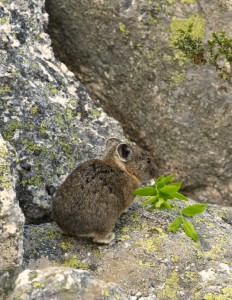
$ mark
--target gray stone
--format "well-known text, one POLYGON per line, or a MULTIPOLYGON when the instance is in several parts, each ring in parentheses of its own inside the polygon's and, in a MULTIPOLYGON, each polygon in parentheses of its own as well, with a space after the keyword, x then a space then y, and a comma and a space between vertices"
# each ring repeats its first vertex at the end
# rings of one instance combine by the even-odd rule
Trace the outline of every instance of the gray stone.
POLYGON ((161 173, 176 172, 184 181, 184 188, 196 200, 232 205, 232 101, 232 89, 231 78, 227 81, 218 77, 218 73, 214 66, 207 64, 196 65, 185 59, 182 54, 174 49, 173 42, 177 37, 179 29, 185 29, 193 22, 193 32, 196 37, 203 38, 203 43, 212 38, 211 31, 225 31, 231 38, 232 26, 232 0, 198 0, 127 1, 123 0, 82 0, 78 1, 46 0, 46 7, 50 17, 49 28, 55 53, 83 82, 94 99, 111 115, 118 119, 122 124, 125 132, 142 146, 150 148, 158 156, 161 173))
POLYGON ((47 22, 47 15, 44 11, 44 0, 36 1, 17 0, 0 2, 0 11, 1 15, 0 28, 1 32, 0 43, 0 125, 3 138, 13 145, 18 154, 19 181, 16 187, 19 201, 28 222, 36 223, 51 220, 51 199, 57 187, 78 163, 89 158, 100 156, 103 152, 105 140, 112 136, 121 137, 122 133, 119 125, 99 108, 94 105, 83 87, 65 65, 56 60, 51 49, 49 36, 44 32, 47 22))
POLYGON ((112 284, 107 284, 102 281, 95 279, 90 273, 86 271, 67 268, 50 267, 42 270, 31 270, 27 269, 20 273, 16 281, 16 286, 11 299, 16 300, 20 299, 25 300, 33 300, 31 299, 40 300, 80 300, 108 299, 110 300, 127 299, 116 285, 112 284))
MULTIPOLYGON (((167 228, 177 214, 176 211, 159 210, 149 211, 142 207, 140 202, 135 202, 129 209, 128 213, 123 215, 118 222, 115 229, 116 237, 114 243, 105 246, 92 243, 90 239, 86 238, 62 236, 55 224, 26 225, 24 243, 25 247, 24 267, 33 270, 47 268, 52 266, 82 269, 89 271, 97 278, 106 282, 115 282, 130 299, 169 300, 232 299, 232 286, 231 282, 232 266, 232 241, 231 237, 232 227, 231 217, 232 213, 232 207, 225 208, 209 205, 206 211, 201 215, 189 219, 195 226, 200 238, 197 243, 187 237, 182 228, 176 233, 168 233, 167 228)), ((189 204, 195 203, 190 200, 189 204)))
POLYGON ((24 217, 19 206, 15 190, 16 181, 17 175, 15 167, 16 154, 14 149, 6 142, 2 138, 0 134, 0 299, 3 299, 11 289, 19 268, 22 264, 23 258, 23 233, 24 217))

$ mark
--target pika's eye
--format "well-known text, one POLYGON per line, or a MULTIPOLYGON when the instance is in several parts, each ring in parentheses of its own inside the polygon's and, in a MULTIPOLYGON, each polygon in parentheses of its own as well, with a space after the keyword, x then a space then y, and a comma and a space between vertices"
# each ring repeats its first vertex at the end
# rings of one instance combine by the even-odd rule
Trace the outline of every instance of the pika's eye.
POLYGON ((151 163, 151 158, 149 157, 146 158, 147 163, 151 163))

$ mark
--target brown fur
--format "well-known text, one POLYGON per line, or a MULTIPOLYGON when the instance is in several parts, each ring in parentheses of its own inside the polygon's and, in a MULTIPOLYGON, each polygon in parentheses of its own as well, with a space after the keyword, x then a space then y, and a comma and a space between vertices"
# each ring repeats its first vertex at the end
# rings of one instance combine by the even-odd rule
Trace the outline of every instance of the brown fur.
POLYGON ((111 139, 107 141, 106 150, 106 155, 102 160, 96 159, 87 161, 78 166, 67 178, 59 188, 53 200, 53 211, 54 219, 62 230, 69 234, 80 236, 88 236, 93 238, 95 242, 102 243, 109 243, 114 237, 112 231, 118 218, 129 206, 134 199, 133 190, 137 188, 140 184, 154 178, 157 174, 157 170, 148 152, 143 151, 136 146, 122 143, 116 139, 111 139), (149 156, 151 161, 147 162, 149 156))

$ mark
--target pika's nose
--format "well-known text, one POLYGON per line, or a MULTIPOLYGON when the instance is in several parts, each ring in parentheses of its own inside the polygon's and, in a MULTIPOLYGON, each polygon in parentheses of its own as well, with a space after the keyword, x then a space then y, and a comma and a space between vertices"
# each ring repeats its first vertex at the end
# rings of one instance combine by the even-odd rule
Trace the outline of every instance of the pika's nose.
POLYGON ((151 176, 154 177, 158 177, 158 173, 159 173, 157 168, 153 168, 151 171, 151 176))

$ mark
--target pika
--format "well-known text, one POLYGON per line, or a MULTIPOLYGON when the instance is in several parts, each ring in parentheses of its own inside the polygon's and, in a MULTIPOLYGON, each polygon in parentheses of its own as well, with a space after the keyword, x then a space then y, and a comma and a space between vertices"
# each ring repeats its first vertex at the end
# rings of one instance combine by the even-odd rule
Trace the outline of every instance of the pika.
POLYGON ((94 242, 108 244, 116 237, 112 231, 117 220, 123 212, 126 212, 129 206, 134 199, 133 190, 139 187, 140 184, 147 182, 157 176, 157 168, 149 152, 144 151, 134 145, 122 142, 115 138, 110 138, 106 144, 106 155, 101 159, 93 159, 80 164, 66 179, 58 189, 53 201, 53 215, 56 222, 64 234, 92 237, 94 242))

